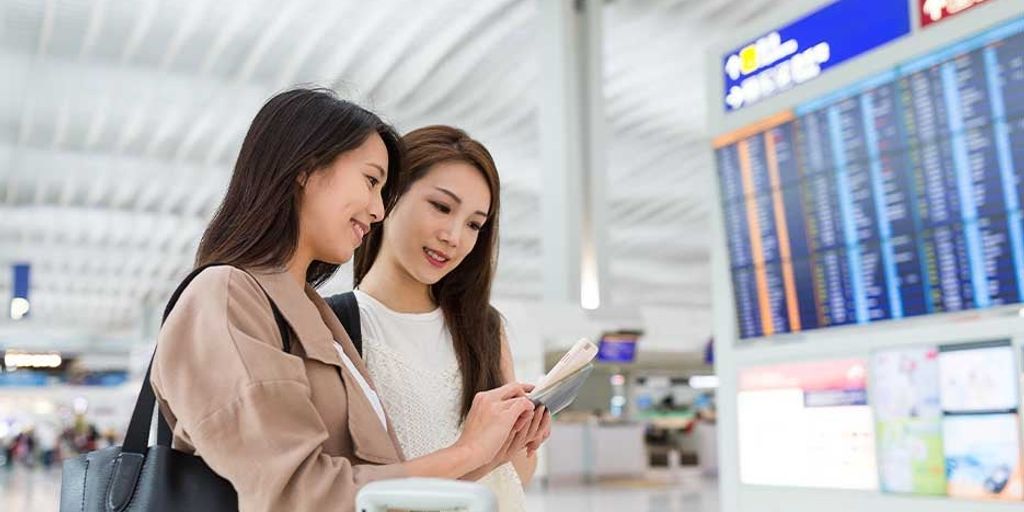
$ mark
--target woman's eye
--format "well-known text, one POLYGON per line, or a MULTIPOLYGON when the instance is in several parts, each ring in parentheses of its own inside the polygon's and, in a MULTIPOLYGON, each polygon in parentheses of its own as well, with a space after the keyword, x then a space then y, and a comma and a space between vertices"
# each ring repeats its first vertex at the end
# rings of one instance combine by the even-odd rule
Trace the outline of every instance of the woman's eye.
POLYGON ((479 231, 482 229, 482 225, 478 223, 470 223, 469 227, 475 231, 479 231))
POLYGON ((450 213, 451 209, 446 205, 442 203, 431 201, 432 206, 441 213, 446 214, 450 213))
POLYGON ((375 188, 380 182, 378 179, 371 176, 366 176, 370 185, 371 188, 375 188))

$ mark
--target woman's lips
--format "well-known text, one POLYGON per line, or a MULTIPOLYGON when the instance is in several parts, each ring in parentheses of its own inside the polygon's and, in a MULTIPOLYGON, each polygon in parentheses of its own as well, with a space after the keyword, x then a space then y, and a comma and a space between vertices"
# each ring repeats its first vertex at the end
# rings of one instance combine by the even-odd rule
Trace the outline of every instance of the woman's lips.
POLYGON ((424 251, 425 257, 430 264, 436 268, 444 268, 450 260, 450 258, 441 253, 428 248, 424 247, 424 251))
POLYGON ((357 243, 361 243, 363 239, 369 230, 368 226, 356 220, 351 221, 353 233, 356 235, 357 243))

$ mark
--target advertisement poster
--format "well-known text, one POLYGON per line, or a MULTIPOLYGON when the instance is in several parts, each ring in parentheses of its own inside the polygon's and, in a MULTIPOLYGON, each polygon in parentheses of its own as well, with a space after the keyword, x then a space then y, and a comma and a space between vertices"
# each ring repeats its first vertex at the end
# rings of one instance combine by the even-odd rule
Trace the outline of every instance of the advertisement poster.
POLYGON ((929 495, 946 495, 946 472, 942 438, 942 415, 939 392, 939 351, 937 346, 882 351, 873 354, 871 364, 872 399, 875 413, 879 463, 880 488, 887 492, 929 495))
POLYGON ((738 399, 740 466, 741 481, 746 484, 759 485, 873 490, 878 488, 878 475, 875 452, 874 428, 866 393, 867 372, 865 359, 850 359, 750 368, 741 371, 738 399))
POLYGON ((1024 498, 1024 477, 1022 473, 1021 434, 1018 412, 1019 396, 1018 388, 1019 378, 1012 347, 1008 340, 940 346, 940 389, 943 414, 943 444, 947 474, 949 496, 962 498, 1018 501, 1024 498))
POLYGON ((945 456, 948 469, 948 492, 950 497, 1018 501, 1024 498, 1020 445, 1020 425, 1016 414, 948 416, 944 419, 943 426, 945 456))

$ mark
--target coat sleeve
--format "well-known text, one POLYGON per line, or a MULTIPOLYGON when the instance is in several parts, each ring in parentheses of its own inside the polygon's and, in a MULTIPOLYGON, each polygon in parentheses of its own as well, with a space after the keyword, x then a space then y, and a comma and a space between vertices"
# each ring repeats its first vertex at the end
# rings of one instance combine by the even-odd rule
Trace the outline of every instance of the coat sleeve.
POLYGON ((323 454, 322 445, 329 434, 313 403, 302 359, 281 351, 281 339, 267 299, 252 276, 231 267, 215 267, 200 273, 183 295, 161 330, 151 380, 163 409, 174 427, 176 443, 193 448, 211 469, 232 483, 237 492, 241 511, 317 510, 354 510, 354 499, 359 488, 369 481, 407 476, 402 465, 353 465, 349 459, 323 454))

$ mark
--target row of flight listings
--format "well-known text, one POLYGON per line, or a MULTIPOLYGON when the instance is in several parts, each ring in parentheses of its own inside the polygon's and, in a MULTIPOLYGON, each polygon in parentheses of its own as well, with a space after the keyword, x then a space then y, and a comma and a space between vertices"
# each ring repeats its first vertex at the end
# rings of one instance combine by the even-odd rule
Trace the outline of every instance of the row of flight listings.
POLYGON ((1024 300, 1024 226, 1020 207, 1024 201, 1024 22, 1023 18, 718 139, 715 143, 739 334, 743 338, 1016 303, 1024 300))
POLYGON ((982 500, 1020 501, 1024 499, 1019 384, 1020 377, 1011 343, 1005 340, 962 344, 905 347, 874 352, 868 359, 854 358, 741 369, 738 398, 738 427, 741 482, 750 485, 852 489, 982 500))

